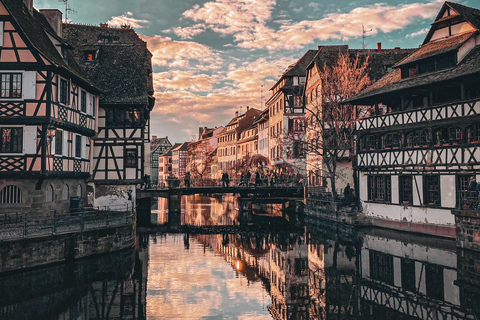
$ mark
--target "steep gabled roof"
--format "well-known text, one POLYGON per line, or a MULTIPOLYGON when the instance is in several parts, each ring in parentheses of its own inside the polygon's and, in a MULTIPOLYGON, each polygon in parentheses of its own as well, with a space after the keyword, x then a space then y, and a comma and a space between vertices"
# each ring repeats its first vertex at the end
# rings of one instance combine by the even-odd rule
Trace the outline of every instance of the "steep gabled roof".
POLYGON ((296 63, 288 67, 286 71, 284 72, 280 78, 270 90, 271 90, 277 86, 284 79, 288 77, 301 76, 305 76, 307 66, 309 65, 315 56, 317 52, 317 50, 308 50, 301 58, 296 61, 296 63))
MULTIPOLYGON (((63 69, 83 82, 88 86, 93 87, 93 84, 73 60, 68 54, 66 60, 64 60, 50 39, 49 35, 55 38, 65 46, 66 49, 70 47, 58 37, 44 16, 35 9, 30 13, 22 0, 2 0, 3 4, 10 14, 31 46, 35 48, 39 53, 55 66, 63 69)), ((95 91, 99 91, 93 88, 95 91)))
POLYGON ((429 42, 423 45, 417 50, 396 64, 394 67, 398 67, 402 66, 437 55, 445 53, 452 51, 457 50, 476 33, 473 30, 472 32, 464 33, 456 35, 446 38, 434 41, 429 42))
POLYGON ((401 79, 401 69, 395 69, 381 79, 364 90, 358 95, 349 100, 350 103, 361 103, 362 100, 375 96, 384 94, 388 94, 411 88, 436 84, 446 81, 453 80, 457 78, 474 75, 480 75, 480 46, 476 46, 455 68, 424 74, 411 78, 401 79))
POLYGON ((63 24, 63 36, 74 48, 74 58, 90 78, 104 93, 101 97, 101 104, 135 104, 153 106, 153 85, 151 59, 152 55, 147 48, 145 43, 132 28, 116 28, 71 24, 63 24), (85 51, 97 51, 97 57, 96 61, 86 61, 85 56, 85 51), (107 37, 111 40, 106 43, 101 40, 107 37))
POLYGON ((425 44, 429 42, 433 34, 437 29, 436 25, 440 24, 442 22, 450 20, 455 21, 465 21, 471 24, 475 29, 480 29, 480 10, 462 5, 457 3, 450 2, 446 1, 443 5, 436 17, 434 22, 432 23, 432 27, 425 38, 423 44, 425 44), (444 13, 445 13, 447 9, 453 9, 454 13, 450 12, 450 15, 444 17, 444 13))

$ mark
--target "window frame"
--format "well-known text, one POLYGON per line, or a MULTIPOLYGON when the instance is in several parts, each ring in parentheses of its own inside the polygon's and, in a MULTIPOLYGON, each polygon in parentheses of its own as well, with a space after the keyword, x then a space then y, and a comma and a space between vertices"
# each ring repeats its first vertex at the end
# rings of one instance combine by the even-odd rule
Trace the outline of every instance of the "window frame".
POLYGON ((0 153, 4 153, 15 154, 23 153, 23 127, 0 127, 0 153), (10 129, 10 133, 8 143, 9 147, 7 150, 4 146, 8 144, 5 141, 6 138, 5 131, 10 129))
POLYGON ((440 176, 437 174, 433 175, 423 175, 424 197, 424 206, 437 207, 441 205, 441 197, 440 176))
POLYGON ((138 164, 138 153, 136 148, 126 148, 124 152, 124 166, 127 168, 137 168, 138 164), (131 152, 133 155, 134 156, 129 155, 131 152))
POLYGON ((65 105, 65 106, 69 104, 69 89, 70 91, 69 81, 66 79, 60 77, 58 85, 58 102, 63 105, 65 105))
POLYGON ((82 140, 83 140, 81 135, 75 135, 75 157, 77 158, 81 158, 82 156, 82 140))
POLYGON ((410 204, 414 203, 413 202, 413 176, 411 175, 400 175, 399 178, 399 197, 400 203, 404 203, 407 202, 410 204), (408 186, 408 188, 404 187, 408 186))
POLYGON ((0 99, 22 99, 23 95, 23 73, 19 72, 0 72, 0 99), (8 83, 8 88, 4 90, 4 83, 8 83), (14 76, 16 76, 18 80, 15 82, 16 86, 14 86, 14 76), (8 91, 8 95, 3 95, 4 91, 8 91), (8 79, 4 80, 4 76, 7 77, 8 75, 8 79), (18 88, 19 83, 19 89, 18 88))
POLYGON ((86 113, 87 111, 87 92, 84 90, 80 90, 80 110, 81 112, 86 113))
POLYGON ((391 175, 368 175, 367 178, 368 197, 368 201, 383 203, 391 203, 392 199, 391 175))

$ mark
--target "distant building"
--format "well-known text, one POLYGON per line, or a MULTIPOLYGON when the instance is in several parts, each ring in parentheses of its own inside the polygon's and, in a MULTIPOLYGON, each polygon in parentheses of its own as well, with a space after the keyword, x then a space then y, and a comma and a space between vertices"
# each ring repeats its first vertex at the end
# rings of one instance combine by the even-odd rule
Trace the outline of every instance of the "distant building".
POLYGON ((168 178, 173 175, 172 170, 172 150, 180 146, 180 143, 175 143, 168 151, 160 155, 159 156, 159 163, 158 184, 162 184, 165 183, 168 178))
POLYGON ((306 174, 306 170, 305 151, 303 147, 305 139, 305 107, 303 101, 306 68, 310 63, 318 50, 308 50, 296 63, 288 67, 276 84, 271 88, 272 96, 267 100, 266 105, 269 111, 269 156, 271 165, 297 172, 302 174, 306 174))
POLYGON ((159 155, 163 154, 169 150, 173 146, 168 139, 168 136, 164 137, 158 137, 154 135, 151 140, 150 145, 151 153, 150 151, 151 157, 151 173, 150 178, 153 184, 158 183, 159 177, 159 155))
POLYGON ((223 131, 223 127, 212 128, 200 127, 199 130, 199 137, 197 141, 193 141, 188 144, 187 163, 187 169, 191 174, 192 179, 200 179, 207 183, 211 183, 211 179, 217 179, 216 153, 218 144, 218 134, 223 131))
POLYGON ((183 179, 184 176, 186 172, 187 164, 188 142, 185 142, 178 145, 178 146, 171 149, 172 155, 172 173, 176 178, 183 179))
POLYGON ((219 170, 220 174, 226 171, 232 177, 236 176, 239 172, 237 167, 238 153, 238 147, 237 142, 239 141, 241 132, 250 127, 255 120, 261 115, 261 111, 253 108, 251 109, 247 107, 247 111, 243 114, 239 115, 238 110, 235 114, 235 117, 229 122, 218 136, 218 147, 217 154, 219 170))
POLYGON ((359 195, 364 214, 376 225, 455 238, 455 219, 451 212, 453 208, 470 209, 475 207, 476 193, 470 194, 466 191, 472 176, 479 178, 480 142, 480 10, 449 2, 445 2, 434 21, 421 47, 393 66, 394 70, 355 97, 350 102, 355 104, 362 119, 357 122, 358 141, 356 163, 359 195))
POLYGON ((258 119, 254 122, 258 124, 258 154, 268 158, 270 149, 269 148, 269 109, 265 108, 262 112, 258 119))
MULTIPOLYGON (((109 206, 128 203, 134 205, 136 185, 141 184, 145 175, 150 175, 150 147, 149 142, 150 130, 149 115, 154 106, 151 55, 145 43, 132 28, 127 27, 113 28, 105 24, 97 26, 70 24, 63 24, 63 38, 74 47, 74 61, 101 90, 98 118, 98 128, 94 143, 92 174, 91 180, 94 185, 95 198, 93 202, 95 206, 109 206)), ((83 104, 81 95, 79 101, 83 104)))

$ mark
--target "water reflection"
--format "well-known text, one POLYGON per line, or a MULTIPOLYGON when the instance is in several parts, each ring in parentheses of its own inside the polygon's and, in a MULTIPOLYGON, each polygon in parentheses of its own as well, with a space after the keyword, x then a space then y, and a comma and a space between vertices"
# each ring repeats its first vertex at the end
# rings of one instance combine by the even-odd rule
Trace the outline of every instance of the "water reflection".
MULTIPOLYGON (((218 234, 166 234, 140 235, 136 250, 84 261, 21 273, 0 276, 0 319, 276 319, 289 320, 312 319, 324 320, 339 319, 460 319, 480 319, 480 253, 457 250, 454 241, 377 229, 359 231, 328 223, 299 218, 299 207, 292 202, 269 204, 262 202, 248 204, 250 220, 234 232, 218 234)), ((238 218, 238 204, 234 198, 193 198, 183 201, 183 221, 198 224, 228 224, 238 218)))

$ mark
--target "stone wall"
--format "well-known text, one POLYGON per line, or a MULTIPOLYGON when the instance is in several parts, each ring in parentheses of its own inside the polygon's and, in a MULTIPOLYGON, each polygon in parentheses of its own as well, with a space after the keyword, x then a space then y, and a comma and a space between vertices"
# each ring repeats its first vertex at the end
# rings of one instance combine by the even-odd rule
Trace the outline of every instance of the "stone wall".
POLYGON ((21 203, 14 203, 2 204, 0 207, 0 214, 13 214, 17 213, 22 215, 26 212, 35 215, 38 220, 44 213, 51 217, 54 210, 59 214, 70 212, 71 198, 80 197, 79 206, 83 207, 86 203, 86 184, 84 179, 46 179, 40 182, 35 179, 0 179, 0 190, 8 186, 15 186, 21 189, 21 203), (47 194, 50 187, 52 191, 50 199, 47 194))
POLYGON ((83 258, 96 255, 119 251, 133 246, 135 233, 134 223, 118 227, 114 227, 67 234, 63 235, 57 235, 32 239, 23 239, 15 241, 8 241, 0 242, 0 272, 11 271, 23 269, 83 258))
POLYGON ((471 210, 454 210, 453 213, 455 215, 456 227, 456 240, 458 248, 473 250, 480 252, 480 212, 471 210))

